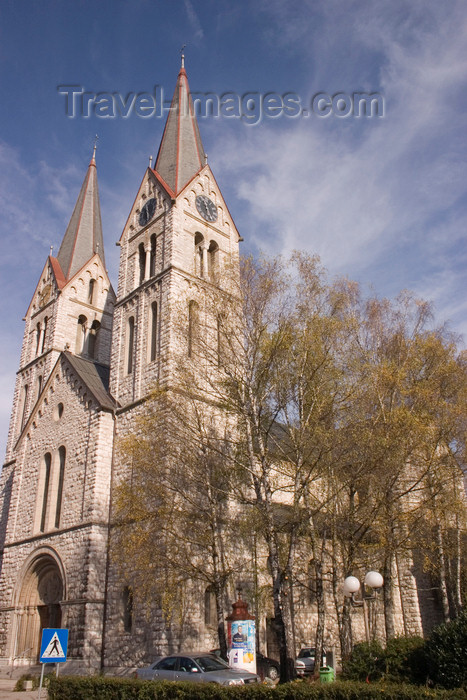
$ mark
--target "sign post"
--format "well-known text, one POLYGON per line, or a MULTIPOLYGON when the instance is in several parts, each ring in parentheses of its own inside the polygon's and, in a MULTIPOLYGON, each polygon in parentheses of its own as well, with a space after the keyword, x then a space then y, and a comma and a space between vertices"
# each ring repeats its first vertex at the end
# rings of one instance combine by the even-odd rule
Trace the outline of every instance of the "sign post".
MULTIPOLYGON (((50 663, 61 663, 66 662, 67 658, 68 634, 68 629, 52 628, 47 628, 42 630, 42 635, 40 655, 40 661, 42 665, 40 683, 39 687, 38 700, 40 700, 44 673, 45 664, 50 663)), ((57 667, 57 676, 58 674, 58 665, 57 667)))

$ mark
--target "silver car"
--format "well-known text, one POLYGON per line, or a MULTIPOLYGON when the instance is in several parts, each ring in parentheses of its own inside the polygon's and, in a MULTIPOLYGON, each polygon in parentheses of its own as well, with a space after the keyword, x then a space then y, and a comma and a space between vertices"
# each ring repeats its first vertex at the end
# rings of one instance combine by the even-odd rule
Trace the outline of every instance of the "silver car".
POLYGON ((159 658, 148 667, 139 669, 135 672, 138 678, 150 680, 188 681, 193 682, 209 682, 227 686, 257 683, 261 680, 257 675, 243 670, 231 669, 225 661, 209 653, 203 653, 185 654, 181 653, 159 658))
MULTIPOLYGON (((310 675, 314 673, 315 663, 315 647, 303 647, 300 651, 295 661, 295 670, 298 676, 310 675)), ((323 665, 326 665, 326 653, 323 649, 323 665)))

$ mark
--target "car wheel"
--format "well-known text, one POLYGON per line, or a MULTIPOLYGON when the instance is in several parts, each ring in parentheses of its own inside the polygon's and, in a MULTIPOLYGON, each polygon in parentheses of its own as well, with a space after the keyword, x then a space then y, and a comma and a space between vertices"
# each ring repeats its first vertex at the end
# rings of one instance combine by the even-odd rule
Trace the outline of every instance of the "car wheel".
POLYGON ((273 666, 269 666, 267 674, 270 679, 274 681, 278 679, 279 677, 279 672, 277 668, 273 666))

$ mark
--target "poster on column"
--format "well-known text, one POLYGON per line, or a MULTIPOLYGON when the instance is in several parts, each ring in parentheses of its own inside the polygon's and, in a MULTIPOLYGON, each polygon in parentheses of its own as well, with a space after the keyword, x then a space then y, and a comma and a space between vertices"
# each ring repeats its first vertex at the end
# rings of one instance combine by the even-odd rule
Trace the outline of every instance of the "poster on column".
POLYGON ((231 623, 231 649, 229 653, 229 660, 231 668, 240 668, 256 674, 256 645, 255 620, 239 620, 231 623))

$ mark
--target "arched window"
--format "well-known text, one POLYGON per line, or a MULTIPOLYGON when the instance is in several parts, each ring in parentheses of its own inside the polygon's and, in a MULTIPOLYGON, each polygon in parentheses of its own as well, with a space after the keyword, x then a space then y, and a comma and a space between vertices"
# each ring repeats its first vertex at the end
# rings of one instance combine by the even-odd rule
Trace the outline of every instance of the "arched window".
POLYGON ((133 624, 133 592, 130 586, 125 586, 122 592, 122 611, 124 630, 127 633, 131 633, 133 624))
POLYGON ((150 348, 149 359, 152 363, 156 359, 157 351, 158 327, 158 323, 157 302, 153 302, 151 305, 149 322, 150 324, 150 348))
POLYGON ((150 275, 151 277, 156 275, 156 234, 152 234, 150 240, 150 275))
POLYGON ((37 355, 39 354, 41 335, 41 325, 39 321, 36 325, 36 349, 35 354, 37 355))
POLYGON ((138 248, 139 254, 139 284, 140 284, 144 281, 145 277, 145 261, 146 257, 144 243, 141 243, 138 248))
POLYGON ((29 385, 25 384, 23 388, 23 402, 22 406, 21 425, 21 431, 26 421, 27 415, 27 405, 28 399, 29 385))
POLYGON ((197 303, 193 300, 189 302, 188 309, 188 356, 193 357, 195 353, 198 340, 199 332, 199 308, 197 303))
POLYGON ((132 316, 128 318, 127 327, 127 341, 126 345, 127 349, 127 359, 126 368, 127 374, 131 374, 133 370, 134 348, 134 330, 135 324, 134 317, 132 316))
POLYGON ((76 354, 81 354, 85 351, 86 343, 87 319, 83 314, 78 317, 78 322, 76 342, 76 346, 75 350, 76 354))
POLYGON ((58 528, 60 524, 61 509, 62 505, 63 488, 65 471, 66 451, 65 447, 61 446, 59 449, 59 477, 57 495, 56 509, 55 520, 55 527, 58 528))
POLYGON ((94 320, 91 326, 88 338, 88 345, 87 354, 91 359, 95 359, 96 355, 97 344, 98 338, 98 334, 101 326, 100 321, 94 320))
POLYGON ((225 358, 226 352, 226 344, 225 321, 225 317, 221 312, 217 316, 217 351, 218 365, 221 366, 225 358))
POLYGON ((48 321, 47 315, 44 319, 44 323, 43 327, 42 336, 41 348, 40 352, 43 353, 45 349, 46 337, 48 321))
POLYGON ((44 484, 42 500, 41 518, 40 527, 40 531, 45 532, 47 511, 50 480, 51 464, 51 453, 46 453, 44 457, 44 484))
POLYGON ((204 267, 203 250, 204 238, 201 233, 197 232, 195 235, 195 273, 201 277, 205 276, 204 275, 204 267))
POLYGON ((216 282, 218 280, 219 268, 219 246, 215 241, 211 241, 208 250, 208 274, 209 278, 212 282, 216 282))
POLYGON ((94 279, 90 279, 89 283, 88 292, 88 302, 91 306, 92 305, 94 300, 94 296, 96 280, 94 279))
POLYGON ((204 601, 204 616, 205 624, 209 626, 217 627, 217 613, 216 600, 215 589, 213 585, 211 585, 206 588, 205 592, 204 601))
POLYGON ((38 399, 41 393, 42 387, 43 376, 41 375, 40 374, 37 378, 37 386, 36 384, 37 389, 37 393, 36 400, 38 399))

